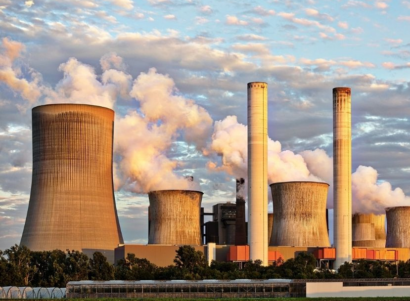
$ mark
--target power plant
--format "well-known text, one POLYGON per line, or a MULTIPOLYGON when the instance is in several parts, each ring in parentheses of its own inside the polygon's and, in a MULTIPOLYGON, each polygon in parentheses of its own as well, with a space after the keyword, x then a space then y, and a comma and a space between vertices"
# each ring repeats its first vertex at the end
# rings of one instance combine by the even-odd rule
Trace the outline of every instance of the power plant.
POLYGON ((396 207, 386 208, 387 222, 387 236, 385 229, 385 215, 365 214, 358 213, 352 216, 351 159, 351 88, 341 87, 333 89, 334 243, 332 248, 329 240, 326 204, 329 184, 320 182, 298 181, 274 183, 270 184, 274 213, 268 213, 267 147, 268 143, 267 120, 267 84, 263 82, 252 82, 247 85, 248 119, 248 179, 236 178, 236 189, 235 202, 213 204, 213 213, 205 212, 201 205, 203 192, 188 190, 159 190, 149 192, 149 229, 147 245, 124 244, 118 219, 113 189, 113 137, 114 111, 103 107, 75 104, 42 105, 32 109, 33 138, 33 174, 29 206, 21 243, 34 251, 55 250, 102 251, 111 261, 114 254, 116 260, 126 257, 129 252, 140 258, 146 258, 159 266, 171 265, 179 245, 192 245, 197 250, 204 252, 209 263, 213 260, 237 262, 241 264, 250 260, 261 260, 264 265, 293 258, 298 253, 304 251, 314 254, 320 265, 325 261, 329 267, 337 268, 345 262, 362 259, 397 261, 410 259, 410 207, 396 207), (248 222, 246 216, 245 185, 248 185, 248 222), (205 223, 204 216, 212 216, 212 220, 205 223))
POLYGON ((410 226, 410 206, 401 206, 399 207, 394 207, 386 208, 387 224, 387 234, 386 247, 401 248, 410 248, 410 226))
POLYGON ((52 250, 56 249, 85 251, 86 249, 112 252, 123 240, 118 218, 114 196, 112 167, 113 161, 113 140, 114 110, 96 106, 75 104, 54 104, 35 107, 32 111, 33 163, 32 185, 27 216, 22 237, 21 244, 35 251, 52 250))
POLYGON ((352 262, 352 224, 351 220, 352 212, 351 164, 351 92, 350 88, 343 87, 333 88, 333 150, 334 194, 334 245, 336 249, 336 259, 335 266, 338 267, 347 262, 352 262))
POLYGON ((263 265, 268 265, 268 237, 267 208, 268 204, 267 169, 267 144, 268 140, 267 119, 267 84, 263 82, 252 82, 248 84, 248 176, 248 240, 250 248, 250 260, 261 260, 263 265))
POLYGON ((275 183, 270 185, 272 193, 273 206, 274 210, 273 227, 271 242, 271 246, 324 247, 330 247, 326 224, 326 203, 329 184, 317 182, 284 182, 282 183, 275 183))
POLYGON ((202 241, 200 225, 200 211, 203 192, 198 191, 178 190, 160 190, 158 191, 152 191, 148 193, 150 205, 150 213, 151 219, 148 244, 160 244, 183 245, 201 245, 202 241))
POLYGON ((386 215, 384 214, 376 215, 372 213, 371 214, 367 214, 355 213, 352 218, 352 241, 353 247, 373 247, 384 248, 386 245, 386 236, 385 225, 386 215))

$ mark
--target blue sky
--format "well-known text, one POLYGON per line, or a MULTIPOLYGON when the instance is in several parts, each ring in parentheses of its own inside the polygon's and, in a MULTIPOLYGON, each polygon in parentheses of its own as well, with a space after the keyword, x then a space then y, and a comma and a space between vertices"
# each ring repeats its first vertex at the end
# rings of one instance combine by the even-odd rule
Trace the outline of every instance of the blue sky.
MULTIPOLYGON (((409 138, 410 94, 409 86, 410 64, 410 1, 206 1, 184 0, 30 1, 0 0, 0 37, 2 41, 0 52, 0 250, 19 242, 27 210, 31 181, 31 108, 45 103, 69 102, 97 104, 114 108, 117 114, 115 143, 117 204, 124 237, 127 242, 144 243, 147 239, 147 190, 164 188, 165 178, 176 182, 176 187, 184 186, 183 176, 193 174, 198 188, 205 192, 203 203, 208 210, 217 202, 234 201, 234 177, 246 174, 246 82, 265 81, 269 86, 270 182, 294 180, 319 180, 332 183, 332 87, 349 86, 352 90, 353 197, 357 211, 382 213, 385 206, 404 205, 410 203, 410 147, 409 138), (152 172, 139 177, 138 172, 145 169, 137 159, 142 156, 152 172), (146 140, 147 135, 159 139, 146 140)), ((330 190, 328 204, 332 204, 332 194, 330 190)))

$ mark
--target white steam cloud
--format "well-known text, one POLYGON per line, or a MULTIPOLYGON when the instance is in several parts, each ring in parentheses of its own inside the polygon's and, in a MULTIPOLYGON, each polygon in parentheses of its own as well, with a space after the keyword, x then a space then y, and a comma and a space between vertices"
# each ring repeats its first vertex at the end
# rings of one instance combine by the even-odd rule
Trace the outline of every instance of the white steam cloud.
POLYGON ((24 45, 18 42, 9 40, 8 38, 3 38, 0 47, 0 82, 4 83, 14 91, 18 93, 31 104, 35 103, 41 95, 41 89, 39 85, 41 81, 41 75, 33 70, 29 68, 25 78, 20 66, 15 60, 20 57, 21 53, 25 48, 24 45))
MULTIPOLYGON (((117 189, 126 189, 140 193, 161 189, 199 189, 198 184, 187 180, 175 172, 185 163, 171 158, 167 154, 178 139, 182 139, 191 144, 209 158, 207 166, 211 172, 225 172, 237 178, 246 178, 248 161, 247 146, 247 126, 238 123, 236 116, 229 116, 220 121, 213 122, 208 112, 202 107, 178 94, 174 81, 167 75, 160 74, 153 68, 134 79, 127 73, 123 59, 114 53, 105 54, 100 61, 102 74, 98 75, 93 67, 82 63, 73 57, 60 65, 59 69, 64 75, 54 89, 43 84, 39 73, 23 65, 18 59, 24 49, 23 44, 3 38, 0 47, 0 81, 27 101, 26 107, 46 103, 79 103, 96 105, 113 108, 118 98, 126 100, 136 99, 137 107, 128 111, 124 117, 117 117, 115 123, 114 149, 115 153, 114 171, 115 185, 117 189)), ((299 154, 282 150, 280 142, 268 139, 268 183, 288 181, 322 181, 333 184, 333 160, 321 149, 303 151, 299 154)), ((410 198, 399 188, 393 189, 388 182, 379 183, 377 179, 377 171, 371 167, 359 166, 352 176, 352 188, 353 208, 355 212, 369 212, 382 213, 386 207, 410 204, 410 198)), ((328 208, 332 207, 332 185, 329 190, 328 208)))

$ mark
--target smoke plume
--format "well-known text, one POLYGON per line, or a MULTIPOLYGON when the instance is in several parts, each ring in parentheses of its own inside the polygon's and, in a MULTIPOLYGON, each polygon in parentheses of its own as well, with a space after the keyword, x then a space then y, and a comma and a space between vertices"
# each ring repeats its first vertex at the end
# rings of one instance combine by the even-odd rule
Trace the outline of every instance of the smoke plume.
POLYGON ((39 85, 41 81, 41 75, 30 68, 27 73, 27 74, 23 74, 21 67, 15 60, 20 57, 21 52, 25 49, 24 45, 18 42, 9 40, 8 38, 3 38, 0 47, 0 82, 4 83, 14 91, 18 93, 31 104, 35 103, 41 95, 41 89, 39 85), (24 78, 24 75, 28 76, 28 79, 24 78))

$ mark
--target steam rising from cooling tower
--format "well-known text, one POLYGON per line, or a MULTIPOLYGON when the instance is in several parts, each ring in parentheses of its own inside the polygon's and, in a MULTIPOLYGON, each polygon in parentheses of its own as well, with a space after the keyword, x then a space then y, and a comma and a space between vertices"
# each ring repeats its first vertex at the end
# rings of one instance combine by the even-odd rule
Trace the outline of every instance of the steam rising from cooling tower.
POLYGON ((333 89, 333 139, 334 169, 334 238, 334 245, 336 249, 336 256, 335 267, 337 268, 345 262, 352 262, 352 224, 351 220, 352 212, 352 198, 351 175, 351 88, 342 87, 333 89))
POLYGON ((114 111, 97 106, 70 104, 36 106, 32 111, 33 139, 33 171, 31 193, 26 222, 24 228, 21 243, 34 251, 61 249, 80 250, 86 249, 113 250, 123 240, 117 214, 113 191, 112 158, 114 111))
POLYGON ((248 237, 250 248, 250 260, 261 260, 263 265, 268 265, 268 250, 267 207, 268 203, 267 186, 267 163, 268 151, 267 112, 267 84, 260 82, 252 82, 248 84, 248 180, 248 237))
POLYGON ((272 194, 274 211, 272 236, 270 245, 277 246, 329 247, 330 245, 326 224, 326 203, 329 184, 325 183, 313 182, 284 182, 282 183, 275 183, 270 185, 272 194))
POLYGON ((203 192, 198 191, 176 190, 161 190, 148 193, 150 205, 150 214, 151 220, 149 238, 149 244, 161 244, 184 245, 202 245, 202 239, 200 225, 200 211, 203 192))

